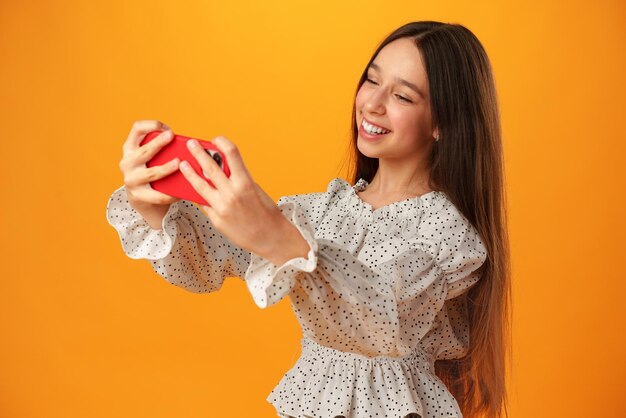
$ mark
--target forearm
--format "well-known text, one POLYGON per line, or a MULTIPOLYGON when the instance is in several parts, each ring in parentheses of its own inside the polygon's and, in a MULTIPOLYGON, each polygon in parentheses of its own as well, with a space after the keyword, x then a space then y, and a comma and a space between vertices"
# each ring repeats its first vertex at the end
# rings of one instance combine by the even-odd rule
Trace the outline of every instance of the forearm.
POLYGON ((300 232, 294 225, 281 215, 278 225, 273 231, 275 231, 267 238, 268 246, 259 255, 277 266, 281 266, 287 261, 298 257, 307 258, 310 249, 309 245, 300 232))

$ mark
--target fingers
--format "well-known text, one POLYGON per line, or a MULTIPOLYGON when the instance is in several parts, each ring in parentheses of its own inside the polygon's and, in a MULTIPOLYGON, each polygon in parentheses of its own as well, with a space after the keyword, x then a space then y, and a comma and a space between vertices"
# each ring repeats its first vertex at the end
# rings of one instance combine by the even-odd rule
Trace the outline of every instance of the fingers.
POLYGON ((124 183, 129 187, 136 187, 144 185, 149 185, 149 183, 167 176, 178 170, 180 160, 176 158, 163 165, 159 165, 148 168, 140 167, 125 174, 124 183))
POLYGON ((185 177, 196 191, 214 208, 217 200, 217 195, 218 191, 209 185, 207 181, 199 175, 196 172, 189 162, 185 161, 182 161, 179 166, 181 171, 185 177))
POLYGON ((231 179, 237 181, 241 182, 241 181, 253 183, 253 181, 244 163, 238 148, 234 143, 222 136, 219 136, 213 141, 218 148, 225 154, 231 173, 231 179))
POLYGON ((173 132, 170 130, 166 130, 150 141, 137 149, 129 151, 125 151, 122 159, 119 165, 122 172, 131 171, 138 167, 145 167, 146 163, 166 145, 171 142, 174 136, 173 132))
POLYGON ((124 152, 130 151, 139 148, 139 145, 147 133, 155 130, 168 129, 170 128, 161 122, 157 120, 139 120, 134 123, 126 140, 124 143, 123 148, 124 152))
POLYGON ((146 144, 145 144, 134 151, 131 151, 133 161, 137 164, 145 164, 166 145, 171 142, 174 137, 174 133, 168 129, 159 134, 159 135, 146 144))
POLYGON ((228 180, 221 168, 217 163, 201 145, 196 140, 190 139, 186 144, 192 155, 198 162, 202 168, 203 174, 206 178, 210 179, 218 190, 227 190, 228 186, 228 180))
POLYGON ((136 188, 127 188, 126 190, 129 198, 139 202, 158 205, 167 205, 181 200, 180 198, 174 197, 157 191, 153 189, 147 184, 146 187, 136 188))
POLYGON ((149 204, 164 205, 170 204, 181 199, 154 190, 150 187, 150 182, 163 178, 178 170, 178 158, 165 164, 148 168, 145 164, 165 145, 174 137, 168 126, 157 120, 141 120, 135 122, 123 146, 124 155, 119 165, 124 177, 124 182, 129 199, 149 204), (144 146, 139 145, 147 133, 157 130, 166 130, 144 146))
POLYGON ((182 199, 168 195, 155 190, 150 186, 150 182, 154 181, 167 176, 178 170, 179 164, 179 158, 175 159, 165 164, 148 168, 140 168, 133 170, 125 176, 124 180, 127 190, 127 194, 137 201, 153 204, 161 205, 170 204, 182 199))

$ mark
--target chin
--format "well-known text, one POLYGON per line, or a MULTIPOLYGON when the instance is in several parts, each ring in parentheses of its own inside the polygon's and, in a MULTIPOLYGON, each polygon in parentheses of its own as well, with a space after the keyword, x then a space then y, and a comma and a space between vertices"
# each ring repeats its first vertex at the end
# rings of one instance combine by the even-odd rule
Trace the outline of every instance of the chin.
POLYGON ((358 149, 360 153, 369 158, 379 158, 379 155, 375 153, 372 153, 371 150, 367 151, 367 145, 364 147, 361 145, 366 142, 364 141, 359 137, 357 139, 357 149, 358 149), (362 148, 366 148, 365 150, 362 148))

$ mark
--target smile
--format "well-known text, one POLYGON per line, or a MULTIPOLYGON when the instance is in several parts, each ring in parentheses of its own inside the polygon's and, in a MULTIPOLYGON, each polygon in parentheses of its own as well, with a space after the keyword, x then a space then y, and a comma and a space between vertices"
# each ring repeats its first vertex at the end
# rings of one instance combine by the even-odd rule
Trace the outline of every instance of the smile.
POLYGON ((391 132, 391 131, 381 127, 369 123, 363 118, 361 126, 365 132, 371 135, 383 135, 388 133, 391 132))

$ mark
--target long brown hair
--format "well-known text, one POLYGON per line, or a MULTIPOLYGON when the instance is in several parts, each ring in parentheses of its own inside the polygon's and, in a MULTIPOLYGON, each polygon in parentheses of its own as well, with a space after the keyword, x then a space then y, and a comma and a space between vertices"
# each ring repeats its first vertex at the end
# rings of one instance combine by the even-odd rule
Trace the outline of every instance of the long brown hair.
MULTIPOLYGON (((483 266, 481 280, 464 294, 467 299, 469 326, 469 347, 466 355, 460 359, 436 361, 436 372, 457 400, 465 418, 508 416, 508 401, 505 381, 506 363, 512 346, 510 342, 511 277, 500 119, 495 86, 490 62, 482 45, 473 33, 462 25, 430 21, 407 23, 391 33, 378 47, 362 73, 356 92, 366 80, 368 68, 383 47, 397 39, 406 37, 414 40, 425 66, 429 85, 432 125, 438 127, 439 141, 434 143, 429 160, 430 173, 429 188, 443 192, 477 229, 487 248, 488 256, 483 266)), ((358 127, 356 121, 356 107, 353 105, 350 156, 357 164, 351 163, 349 176, 354 184, 360 177, 371 182, 378 169, 378 159, 365 156, 357 148, 358 127)))

